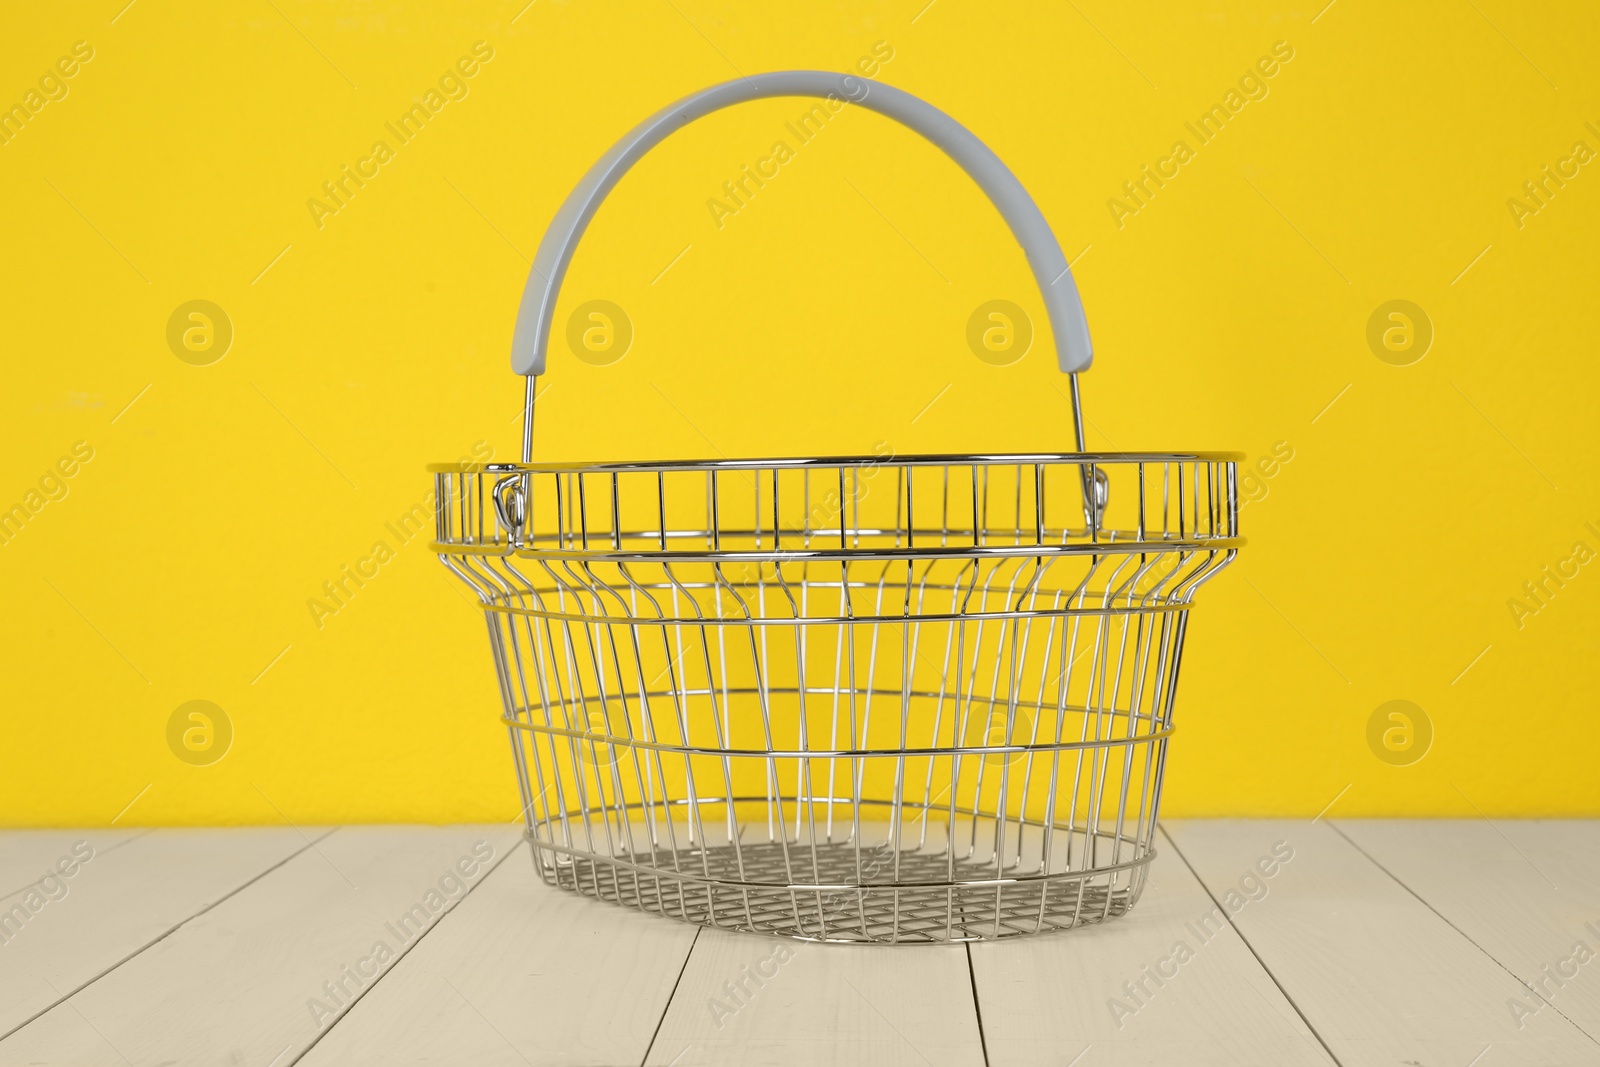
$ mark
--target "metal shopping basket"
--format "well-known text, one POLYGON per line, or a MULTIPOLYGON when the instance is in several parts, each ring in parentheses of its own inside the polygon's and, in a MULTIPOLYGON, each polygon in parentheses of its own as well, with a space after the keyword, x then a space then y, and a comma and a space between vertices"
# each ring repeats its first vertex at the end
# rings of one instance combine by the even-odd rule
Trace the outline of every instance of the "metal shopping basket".
POLYGON ((592 168, 564 204, 541 243, 518 314, 512 367, 527 378, 522 463, 435 466, 439 556, 482 600, 537 871, 550 885, 707 926, 829 942, 945 942, 995 939, 1075 926, 1123 914, 1137 901, 1150 863, 1189 601, 1238 550, 1234 455, 1210 453, 1087 453, 1076 376, 1092 355, 1077 290, 1049 226, 1014 175, 964 127, 923 101, 888 86, 819 71, 748 76, 688 97, 639 125, 592 168), (989 194, 1026 252, 1049 311, 1062 370, 1070 374, 1075 452, 572 464, 533 463, 534 384, 543 367, 557 293, 577 240, 609 190, 637 158, 676 129, 722 106, 777 95, 851 102, 897 119, 943 148, 989 194))

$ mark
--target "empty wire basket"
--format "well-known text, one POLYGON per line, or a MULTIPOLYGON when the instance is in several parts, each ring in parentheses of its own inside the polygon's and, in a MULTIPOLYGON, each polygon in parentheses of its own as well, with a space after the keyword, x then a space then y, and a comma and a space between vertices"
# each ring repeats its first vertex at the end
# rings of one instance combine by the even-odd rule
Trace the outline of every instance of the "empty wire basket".
POLYGON ((1150 862, 1188 609, 1195 590, 1231 560, 1239 544, 1232 454, 1084 452, 1077 375, 1091 360, 1081 304, 1057 242, 1026 192, 993 153, 942 112, 891 87, 818 71, 758 75, 698 93, 645 121, 607 154, 574 190, 541 243, 519 314, 512 365, 528 378, 523 463, 436 467, 439 555, 483 603, 537 871, 551 885, 708 926, 824 941, 939 942, 996 939, 1105 920, 1135 904, 1150 862), (606 193, 634 160, 677 128, 716 108, 761 96, 834 96, 894 117, 944 148, 997 203, 1039 279, 1072 393, 1075 452, 580 464, 532 463, 534 377, 542 372, 556 294, 576 241, 606 193))

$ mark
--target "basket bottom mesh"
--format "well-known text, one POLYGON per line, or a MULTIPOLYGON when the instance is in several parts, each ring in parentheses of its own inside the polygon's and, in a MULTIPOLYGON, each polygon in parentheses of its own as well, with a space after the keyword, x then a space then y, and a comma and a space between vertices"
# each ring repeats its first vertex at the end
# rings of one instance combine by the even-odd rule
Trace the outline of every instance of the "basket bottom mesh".
POLYGON ((813 941, 921 943, 985 941, 1067 929, 1112 918, 1130 911, 1142 889, 1150 853, 1119 869, 1061 872, 1042 877, 939 851, 899 853, 877 853, 876 879, 903 884, 853 886, 869 848, 847 840, 802 847, 770 842, 637 854, 627 859, 558 850, 530 836, 536 869, 546 883, 586 896, 708 927, 813 941))

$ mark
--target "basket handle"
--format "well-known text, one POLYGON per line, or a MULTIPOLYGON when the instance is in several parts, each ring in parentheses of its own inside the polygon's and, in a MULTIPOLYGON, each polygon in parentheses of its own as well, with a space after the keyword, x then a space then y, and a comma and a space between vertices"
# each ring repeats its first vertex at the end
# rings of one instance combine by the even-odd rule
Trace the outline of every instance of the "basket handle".
POLYGON ((700 117, 727 106, 763 98, 795 95, 848 101, 894 119, 927 138, 963 168, 991 199, 1022 247, 1041 290, 1056 341, 1060 371, 1071 374, 1087 369, 1092 361, 1092 347, 1079 294, 1059 244, 1037 205, 1005 164, 973 134, 943 111, 900 89, 854 76, 820 71, 787 71, 758 74, 720 84, 693 94, 660 111, 634 128, 593 165, 563 203, 540 243, 519 308, 512 349, 513 371, 530 377, 543 374, 557 296, 579 239, 608 193, 637 160, 672 133, 700 117))

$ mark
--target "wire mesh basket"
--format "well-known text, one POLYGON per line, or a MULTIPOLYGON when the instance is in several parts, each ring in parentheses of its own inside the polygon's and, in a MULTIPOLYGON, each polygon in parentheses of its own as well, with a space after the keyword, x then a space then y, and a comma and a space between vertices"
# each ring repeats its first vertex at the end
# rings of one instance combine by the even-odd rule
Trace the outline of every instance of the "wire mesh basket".
POLYGON ((902 92, 838 75, 794 71, 745 79, 687 98, 638 127, 580 182, 540 247, 519 321, 513 367, 528 377, 523 463, 436 467, 437 552, 483 603, 537 871, 550 885, 707 926, 821 941, 910 943, 989 940, 1103 921, 1134 906, 1150 862, 1188 609, 1195 590, 1231 560, 1239 544, 1232 454, 1084 452, 1076 373, 1090 362, 1080 304, 1054 238, 1008 170, 950 118, 902 92), (994 198, 1039 275, 1072 389, 1076 452, 575 464, 532 463, 533 377, 541 372, 556 290, 578 235, 620 173, 655 142, 704 112, 748 98, 833 93, 899 119, 944 147, 994 198))

